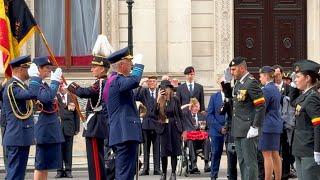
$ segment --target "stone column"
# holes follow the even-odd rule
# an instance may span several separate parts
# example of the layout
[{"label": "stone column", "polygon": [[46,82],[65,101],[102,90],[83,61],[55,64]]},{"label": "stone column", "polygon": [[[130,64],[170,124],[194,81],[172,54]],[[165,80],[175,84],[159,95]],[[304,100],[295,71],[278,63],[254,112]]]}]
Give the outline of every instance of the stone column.
[{"label": "stone column", "polygon": [[156,67],[156,72],[167,72],[169,71],[168,64],[168,0],[156,0],[156,50],[157,54],[156,56],[157,60]]},{"label": "stone column", "polygon": [[191,0],[168,0],[168,66],[169,72],[182,72],[186,66],[192,65],[192,57],[191,34]]},{"label": "stone column", "polygon": [[118,0],[105,0],[101,1],[101,12],[102,16],[101,18],[102,26],[101,24],[102,30],[102,34],[105,34],[107,37],[110,43],[115,50],[119,49],[119,7]]},{"label": "stone column", "polygon": [[156,72],[156,34],[155,1],[157,0],[144,0],[142,1],[136,0],[133,6],[133,34],[134,50],[134,54],[140,53],[144,54],[143,63],[145,66],[145,72]]},{"label": "stone column", "polygon": [[320,33],[319,35],[320,29],[320,1],[318,0],[308,0],[307,3],[307,53],[308,59],[316,61],[320,63]]},{"label": "stone column", "polygon": [[214,39],[214,63],[215,79],[217,78],[217,74],[222,74],[224,69],[227,67],[229,63],[232,59],[234,55],[234,28],[233,21],[234,23],[233,10],[233,0],[217,0],[219,1],[214,1],[214,26],[213,24],[214,30],[213,29]]}]

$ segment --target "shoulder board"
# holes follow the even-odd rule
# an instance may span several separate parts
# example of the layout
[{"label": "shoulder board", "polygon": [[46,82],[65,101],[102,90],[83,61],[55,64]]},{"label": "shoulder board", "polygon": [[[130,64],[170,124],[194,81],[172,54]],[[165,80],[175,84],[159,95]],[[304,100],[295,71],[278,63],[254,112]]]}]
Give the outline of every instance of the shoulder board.
[{"label": "shoulder board", "polygon": [[255,80],[254,76],[249,76],[249,79],[254,80]]}]

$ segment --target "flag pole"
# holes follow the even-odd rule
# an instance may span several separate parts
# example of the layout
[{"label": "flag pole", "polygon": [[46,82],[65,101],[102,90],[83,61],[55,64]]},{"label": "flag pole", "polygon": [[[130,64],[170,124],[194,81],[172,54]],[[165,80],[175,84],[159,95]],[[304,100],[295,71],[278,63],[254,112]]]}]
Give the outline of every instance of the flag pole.
[{"label": "flag pole", "polygon": [[[50,56],[49,56],[51,61],[55,66],[59,67],[59,65],[56,60],[53,53],[50,48],[46,39],[40,27],[38,26],[40,25],[36,25],[36,27],[41,36],[42,40],[43,40],[48,51]],[[70,92],[72,101],[75,103],[76,110],[79,116],[81,121],[83,122],[85,121],[85,117],[83,116],[81,112],[79,102],[78,104],[77,98],[74,94]],[[67,83],[65,78],[62,74],[62,79],[64,84],[67,85]]]}]

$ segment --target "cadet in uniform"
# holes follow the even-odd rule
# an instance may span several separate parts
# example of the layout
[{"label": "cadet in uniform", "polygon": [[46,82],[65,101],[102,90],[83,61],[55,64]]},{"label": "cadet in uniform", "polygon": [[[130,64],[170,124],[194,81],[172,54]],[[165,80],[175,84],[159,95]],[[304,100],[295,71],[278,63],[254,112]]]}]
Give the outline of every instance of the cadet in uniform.
[{"label": "cadet in uniform", "polygon": [[[38,93],[41,80],[38,76],[38,70],[36,65],[33,63],[29,69],[31,62],[30,56],[21,56],[11,61],[10,65],[12,69],[12,79],[8,81],[3,94],[3,106],[2,112],[6,118],[7,122],[6,127],[6,131],[4,135],[3,144],[7,151],[7,180],[23,180],[25,177],[25,173],[30,149],[30,145],[34,144],[34,133],[33,110],[33,104],[32,99],[36,98]],[[23,82],[31,77],[29,87]]]},{"label": "cadet in uniform", "polygon": [[271,180],[274,171],[274,176],[275,180],[281,180],[281,159],[279,154],[280,146],[280,135],[282,131],[283,127],[283,121],[280,115],[280,108],[281,94],[276,86],[273,81],[274,77],[274,72],[275,72],[273,68],[269,66],[265,66],[260,69],[260,81],[263,86],[262,90],[266,101],[266,111],[265,118],[263,121],[262,132],[259,141],[258,149],[262,152],[264,160],[264,169],[265,175],[264,180]]},{"label": "cadet in uniform", "polygon": [[[47,56],[35,58],[33,62],[38,66],[39,76],[43,81],[40,86],[39,92],[37,96],[38,109],[40,112],[38,119],[35,125],[35,130],[34,130],[36,145],[35,163],[35,167],[34,180],[40,180],[47,179],[48,174],[48,170],[53,169],[57,169],[60,167],[61,157],[61,144],[64,140],[62,130],[57,112],[58,108],[56,97],[60,82],[60,79],[62,75],[62,71],[61,68],[57,68],[55,71],[51,73],[51,69],[52,64]],[[51,76],[50,78],[51,82],[50,86],[43,80],[50,76],[50,72]]]},{"label": "cadet in uniform", "polygon": [[86,139],[86,147],[88,164],[89,178],[90,180],[99,179],[106,179],[106,172],[104,160],[104,140],[108,138],[109,133],[108,126],[108,117],[105,104],[102,100],[103,91],[106,81],[107,77],[107,73],[110,67],[108,60],[104,57],[95,55],[91,63],[91,71],[93,76],[97,78],[93,84],[89,87],[82,88],[74,82],[68,86],[68,90],[76,95],[81,98],[87,98],[88,100],[86,109],[87,119],[84,123],[84,130],[83,135]]},{"label": "cadet in uniform", "polygon": [[307,180],[320,180],[320,95],[315,86],[318,81],[319,76],[318,74],[320,66],[319,64],[310,60],[301,60],[294,64],[294,66],[296,73],[296,77],[295,82],[299,90],[303,91],[301,95],[296,99],[295,104],[295,116],[296,122],[294,130],[292,149],[292,154],[295,155],[298,179]]},{"label": "cadet in uniform", "polygon": [[258,83],[254,78],[247,70],[247,66],[245,61],[243,57],[236,57],[231,61],[229,65],[231,73],[236,81],[233,92],[233,106],[232,129],[231,127],[232,133],[235,138],[236,152],[238,157],[241,173],[241,179],[246,180],[258,180],[257,154],[257,140],[258,132],[264,118],[265,112],[265,100],[261,89]]},{"label": "cadet in uniform", "polygon": [[[109,118],[110,130],[109,144],[112,148],[116,155],[115,160],[115,167],[116,179],[123,180],[133,180],[136,169],[136,165],[138,145],[142,142],[142,136],[141,123],[137,109],[134,96],[133,89],[139,87],[139,82],[140,82],[144,66],[138,62],[133,66],[132,57],[129,53],[128,48],[124,48],[110,55],[108,58],[111,64],[112,69],[118,73],[111,77],[105,88],[104,101],[106,101]],[[133,67],[131,75],[130,73],[132,66]],[[133,60],[138,59],[139,55]]]}]

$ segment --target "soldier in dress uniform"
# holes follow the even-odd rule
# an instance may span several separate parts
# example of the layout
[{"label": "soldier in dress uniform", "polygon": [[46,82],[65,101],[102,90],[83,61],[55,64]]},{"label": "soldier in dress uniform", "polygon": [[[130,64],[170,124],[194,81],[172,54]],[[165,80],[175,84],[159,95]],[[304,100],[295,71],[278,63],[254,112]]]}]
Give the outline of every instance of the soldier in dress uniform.
[{"label": "soldier in dress uniform", "polygon": [[[118,73],[110,77],[104,90],[104,100],[107,104],[107,108],[109,117],[110,130],[109,145],[115,153],[115,166],[116,179],[123,180],[133,180],[136,169],[137,154],[139,143],[142,143],[142,136],[141,123],[135,101],[133,89],[138,87],[142,76],[144,66],[141,63],[142,56],[137,55],[134,59],[129,53],[128,48],[125,48],[111,54],[108,58],[109,59],[112,69]],[[136,60],[135,64],[131,59]],[[132,68],[132,72],[130,72]]]},{"label": "soldier in dress uniform", "polygon": [[241,178],[244,180],[258,180],[257,153],[257,139],[258,133],[265,115],[265,100],[261,89],[258,82],[247,70],[247,66],[244,57],[235,57],[230,63],[229,65],[231,73],[236,81],[233,91],[233,102],[234,106],[233,106],[232,129],[231,127],[232,133],[235,138],[236,152],[238,157],[241,173]]},{"label": "soldier in dress uniform", "polygon": [[108,121],[108,117],[105,104],[102,100],[103,93],[103,89],[106,83],[107,77],[107,73],[110,67],[110,65],[106,57],[95,55],[92,60],[91,65],[91,71],[93,76],[97,78],[91,86],[87,87],[80,87],[77,83],[73,82],[68,86],[68,90],[76,95],[81,98],[88,98],[86,109],[87,120],[83,123],[84,127],[83,135],[86,140],[86,147],[88,164],[89,178],[91,180],[102,179],[106,179],[106,172],[104,160],[104,140],[108,138],[109,134]]},{"label": "soldier in dress uniform", "polygon": [[295,63],[294,66],[296,74],[295,82],[298,89],[302,91],[302,94],[296,99],[295,104],[295,116],[296,122],[294,130],[292,149],[292,153],[295,157],[297,172],[298,179],[309,180],[320,180],[320,95],[315,86],[319,79],[319,73],[320,65],[314,61],[308,60],[302,60]]},{"label": "soldier in dress uniform", "polygon": [[[60,167],[61,157],[61,143],[64,142],[64,139],[60,122],[57,112],[58,110],[58,106],[56,96],[60,83],[62,72],[61,68],[57,68],[54,72],[51,72],[51,68],[52,64],[46,55],[42,57],[36,57],[33,61],[38,67],[39,72],[39,76],[42,80],[39,91],[37,97],[38,110],[40,111],[38,119],[35,125],[35,129],[34,130],[36,146],[34,180],[42,180],[47,179],[48,174],[48,170],[53,169],[57,169]],[[44,80],[50,76],[51,82],[49,86]]]},{"label": "soldier in dress uniform", "polygon": [[[6,149],[7,153],[7,180],[23,180],[25,177],[25,173],[30,149],[30,145],[34,144],[34,133],[33,110],[33,104],[32,99],[36,98],[38,93],[41,80],[38,76],[38,70],[36,65],[32,64],[30,68],[31,60],[30,56],[22,56],[15,59],[10,62],[13,77],[7,83],[3,92],[3,103],[2,112],[7,119],[6,129],[3,140],[3,145]],[[29,87],[23,82],[31,77]]]}]

